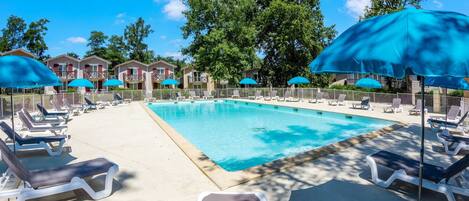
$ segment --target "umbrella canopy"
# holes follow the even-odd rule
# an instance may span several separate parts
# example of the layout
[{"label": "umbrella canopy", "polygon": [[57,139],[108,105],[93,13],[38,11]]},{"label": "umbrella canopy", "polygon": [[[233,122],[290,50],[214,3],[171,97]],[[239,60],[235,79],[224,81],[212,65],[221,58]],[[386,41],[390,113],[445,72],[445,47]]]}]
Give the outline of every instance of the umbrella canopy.
[{"label": "umbrella canopy", "polygon": [[469,90],[469,84],[464,78],[454,77],[430,77],[425,79],[425,85],[428,86],[440,87],[445,88],[454,89]]},{"label": "umbrella canopy", "polygon": [[178,85],[179,83],[177,80],[173,79],[166,79],[160,84],[163,85]]},{"label": "umbrella canopy", "polygon": [[125,84],[120,80],[116,79],[108,79],[110,80],[106,80],[103,85],[105,87],[116,86],[120,86]]},{"label": "umbrella canopy", "polygon": [[239,84],[250,85],[256,85],[257,83],[254,79],[250,78],[243,78],[239,83]]},{"label": "umbrella canopy", "polygon": [[[469,21],[469,16],[453,12],[423,10],[413,8],[409,8],[401,11],[368,19],[356,24],[344,32],[313,61],[309,65],[312,73],[344,73],[375,74],[398,78],[402,78],[406,75],[417,75],[422,76],[421,83],[421,91],[424,91],[425,77],[439,77],[443,76],[462,77],[469,77],[469,45]],[[420,164],[424,163],[424,157],[425,113],[421,112],[421,132]],[[421,201],[423,167],[422,164],[419,170],[419,192],[418,197]],[[421,92],[422,106],[420,111],[424,111],[424,93]]]},{"label": "umbrella canopy", "polygon": [[287,82],[289,85],[298,84],[309,84],[310,82],[307,78],[299,76],[297,76],[291,79]]},{"label": "umbrella canopy", "polygon": [[41,62],[34,59],[28,57],[18,56],[2,56],[0,59],[0,88],[34,88],[46,86],[51,86],[59,82],[60,82],[57,76],[47,67]]},{"label": "umbrella canopy", "polygon": [[70,87],[79,87],[94,88],[94,85],[91,83],[92,82],[86,79],[76,79],[72,81],[67,85]]},{"label": "umbrella canopy", "polygon": [[365,88],[370,88],[375,89],[382,88],[382,86],[380,82],[374,79],[370,78],[363,78],[359,80],[355,83],[355,86]]},{"label": "umbrella canopy", "polygon": [[313,73],[370,73],[398,78],[403,78],[406,74],[411,74],[430,77],[446,76],[463,77],[469,75],[469,45],[469,22],[469,16],[453,12],[422,10],[424,9],[407,8],[402,11],[369,19],[356,24],[344,32],[309,65]]}]

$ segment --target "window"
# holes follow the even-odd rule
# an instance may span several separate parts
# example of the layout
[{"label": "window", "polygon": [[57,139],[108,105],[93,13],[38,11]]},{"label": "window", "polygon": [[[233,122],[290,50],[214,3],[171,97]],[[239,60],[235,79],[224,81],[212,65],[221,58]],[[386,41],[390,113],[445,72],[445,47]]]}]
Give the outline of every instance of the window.
[{"label": "window", "polygon": [[98,64],[89,64],[90,67],[90,71],[95,72],[99,71],[98,70]]},{"label": "window", "polygon": [[193,74],[193,80],[196,81],[200,81],[200,72],[198,72],[194,71]]},{"label": "window", "polygon": [[67,64],[65,63],[59,63],[58,66],[58,71],[61,72],[66,72],[67,70]]},{"label": "window", "polygon": [[164,68],[157,68],[157,74],[160,75],[164,75]]}]

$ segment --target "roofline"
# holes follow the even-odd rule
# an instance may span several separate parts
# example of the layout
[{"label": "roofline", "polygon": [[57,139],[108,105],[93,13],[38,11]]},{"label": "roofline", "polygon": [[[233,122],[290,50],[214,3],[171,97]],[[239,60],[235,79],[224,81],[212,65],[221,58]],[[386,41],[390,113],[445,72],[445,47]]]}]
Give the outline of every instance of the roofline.
[{"label": "roofline", "polygon": [[109,64],[113,63],[101,57],[94,55],[91,56],[87,57],[80,60],[80,62],[82,62],[88,59],[95,58],[103,61],[107,63],[108,64]]},{"label": "roofline", "polygon": [[135,62],[139,64],[144,65],[146,67],[148,67],[148,65],[142,62],[135,60],[131,60],[127,61],[123,63],[117,65],[112,68],[114,69],[118,67],[120,67],[129,63]]},{"label": "roofline", "polygon": [[160,60],[156,61],[148,65],[149,66],[151,66],[158,63],[163,63],[168,65],[174,68],[178,67],[177,66],[168,62],[167,62],[163,60]]},{"label": "roofline", "polygon": [[17,51],[21,51],[25,53],[34,58],[36,58],[38,57],[34,54],[22,48],[18,48],[16,49],[12,49],[12,50],[1,53],[0,54],[0,55],[4,55]]},{"label": "roofline", "polygon": [[56,58],[64,57],[68,58],[77,62],[80,62],[80,60],[70,56],[66,54],[62,54],[48,59],[45,61],[48,62],[51,60],[58,59]]}]

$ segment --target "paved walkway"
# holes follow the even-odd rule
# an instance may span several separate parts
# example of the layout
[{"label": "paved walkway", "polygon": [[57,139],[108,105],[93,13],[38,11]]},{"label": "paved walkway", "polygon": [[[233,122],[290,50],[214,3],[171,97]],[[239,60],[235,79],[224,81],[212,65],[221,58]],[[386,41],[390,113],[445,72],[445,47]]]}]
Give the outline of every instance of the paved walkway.
[{"label": "paved walkway", "polygon": [[[70,141],[71,152],[60,157],[48,157],[42,154],[21,159],[29,169],[49,167],[100,157],[104,157],[120,165],[120,170],[115,183],[115,192],[107,200],[127,200],[178,201],[195,201],[199,193],[205,191],[218,191],[217,187],[196,167],[146,113],[138,102],[129,105],[111,108],[86,114],[76,117],[70,124],[69,133],[73,136]],[[378,150],[384,149],[414,158],[418,158],[419,127],[411,123],[409,126],[392,133],[338,153],[277,173],[227,189],[227,191],[261,191],[266,192],[270,201],[366,200],[373,201],[378,200],[383,201],[415,199],[416,187],[399,184],[395,185],[392,190],[383,189],[372,184],[369,180],[369,169],[365,162],[365,156]],[[452,157],[436,152],[441,152],[441,147],[435,140],[433,135],[429,134],[426,140],[426,161],[446,166],[461,157]],[[42,200],[77,200],[75,193],[79,195],[78,200],[85,199],[84,193],[76,192],[47,198]],[[445,200],[442,195],[429,192],[425,192],[425,200]],[[280,103],[305,107],[313,107],[306,104],[296,103]],[[340,110],[324,106],[315,106],[327,110]],[[378,115],[383,111],[376,109],[373,115]],[[411,117],[413,121],[418,123],[418,117]]]}]

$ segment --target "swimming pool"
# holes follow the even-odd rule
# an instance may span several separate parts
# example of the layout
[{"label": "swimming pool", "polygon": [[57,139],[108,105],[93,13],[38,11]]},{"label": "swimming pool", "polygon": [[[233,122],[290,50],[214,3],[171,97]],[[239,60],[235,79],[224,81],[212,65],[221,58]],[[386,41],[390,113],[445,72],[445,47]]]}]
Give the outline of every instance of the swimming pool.
[{"label": "swimming pool", "polygon": [[177,104],[171,103],[159,103],[147,105],[148,107],[219,166],[228,171],[238,171],[315,149],[394,124],[395,122],[380,119],[358,116],[352,116],[339,113],[327,112],[270,105],[227,100],[215,102],[211,101],[181,102]]}]

